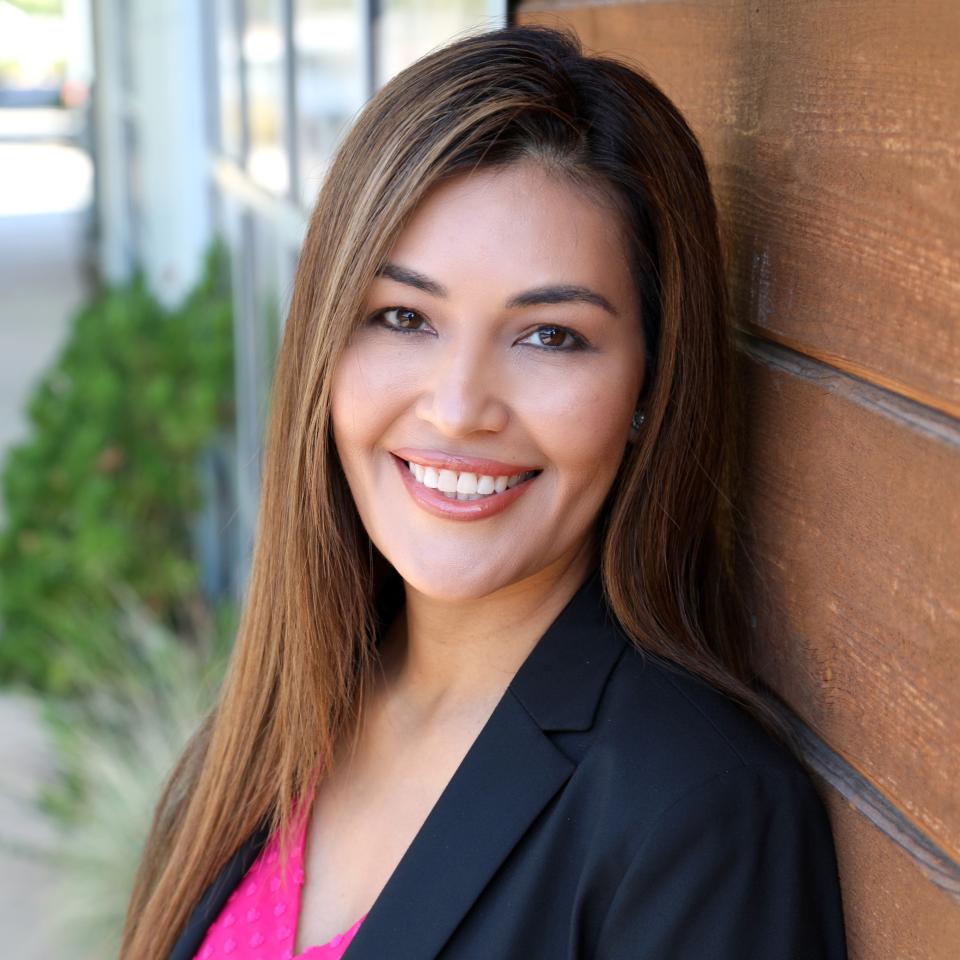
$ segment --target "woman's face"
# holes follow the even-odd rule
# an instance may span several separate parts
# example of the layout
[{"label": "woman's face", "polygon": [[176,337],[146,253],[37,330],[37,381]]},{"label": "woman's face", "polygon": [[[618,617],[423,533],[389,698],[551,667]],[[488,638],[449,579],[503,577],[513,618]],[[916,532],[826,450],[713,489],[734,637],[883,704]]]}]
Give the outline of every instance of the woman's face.
[{"label": "woman's face", "polygon": [[642,386],[644,347],[639,308],[616,215],[580,191],[531,163],[467,173],[435,187],[413,214],[366,298],[364,320],[335,369],[332,414],[336,446],[361,519],[373,543],[411,586],[430,597],[448,600],[476,599],[576,558],[585,549],[625,451],[632,414]]}]

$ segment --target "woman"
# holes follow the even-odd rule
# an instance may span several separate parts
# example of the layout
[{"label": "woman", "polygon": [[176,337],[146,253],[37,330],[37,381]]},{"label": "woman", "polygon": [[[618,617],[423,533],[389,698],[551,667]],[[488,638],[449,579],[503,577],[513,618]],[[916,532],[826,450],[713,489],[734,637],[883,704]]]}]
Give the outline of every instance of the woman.
[{"label": "woman", "polygon": [[839,888],[829,824],[812,782],[781,735],[776,716],[752,688],[731,570],[734,410],[731,349],[714,204],[698,143],[672,103],[645,76],[614,61],[583,56],[575,37],[544,28],[513,27],[461,39],[413,64],[376,93],[341,144],[311,217],[277,367],[249,594],[220,700],[185,751],[160,800],[129,907],[122,954],[124,958],[263,957],[433,958],[844,958]]}]

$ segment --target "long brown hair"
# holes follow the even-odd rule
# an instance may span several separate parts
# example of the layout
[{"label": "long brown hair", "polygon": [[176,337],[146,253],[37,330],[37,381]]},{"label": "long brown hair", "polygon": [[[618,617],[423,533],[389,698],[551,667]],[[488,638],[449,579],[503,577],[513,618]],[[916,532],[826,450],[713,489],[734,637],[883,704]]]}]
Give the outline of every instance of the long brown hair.
[{"label": "long brown hair", "polygon": [[373,547],[359,519],[333,443],[330,421],[331,374],[361,315],[365,294],[419,200],[440,181],[472,169],[531,159],[613,202],[622,217],[640,297],[648,350],[641,438],[629,447],[599,518],[598,537],[603,584],[613,612],[639,647],[668,664],[680,664],[739,702],[775,733],[781,729],[775,715],[751,686],[743,620],[732,569],[737,410],[732,343],[715,206],[699,144],[675,106],[642,71],[612,59],[584,55],[576,35],[542,26],[512,27],[462,37],[432,52],[391,79],[367,104],[341,142],[310,218],[274,378],[251,574],[237,639],[217,703],[190,741],[159,800],[129,905],[120,958],[155,960],[166,957],[199,897],[234,851],[264,821],[281,834],[286,852],[291,810],[318,771],[331,768],[335,747],[358,729],[365,687],[377,660],[378,599],[396,574]]}]

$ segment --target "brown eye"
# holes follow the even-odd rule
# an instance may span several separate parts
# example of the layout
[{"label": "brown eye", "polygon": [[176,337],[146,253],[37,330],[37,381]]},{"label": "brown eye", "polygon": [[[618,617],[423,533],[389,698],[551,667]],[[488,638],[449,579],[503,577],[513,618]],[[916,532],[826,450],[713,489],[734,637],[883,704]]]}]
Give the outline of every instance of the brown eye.
[{"label": "brown eye", "polygon": [[[387,328],[400,332],[420,332],[419,324],[423,322],[422,316],[414,310],[400,307],[383,309],[375,314],[371,320]],[[395,314],[396,320],[388,319]]]},{"label": "brown eye", "polygon": [[407,329],[417,324],[418,320],[418,316],[413,310],[399,309],[396,312],[399,319],[398,326]]},{"label": "brown eye", "polygon": [[567,332],[556,327],[544,327],[537,331],[542,346],[561,347],[565,341],[565,339],[568,335]]},{"label": "brown eye", "polygon": [[[550,325],[545,325],[538,328],[523,341],[537,347],[555,352],[567,352],[584,349],[585,341],[577,334],[566,328]],[[530,338],[537,338],[531,341]]]}]

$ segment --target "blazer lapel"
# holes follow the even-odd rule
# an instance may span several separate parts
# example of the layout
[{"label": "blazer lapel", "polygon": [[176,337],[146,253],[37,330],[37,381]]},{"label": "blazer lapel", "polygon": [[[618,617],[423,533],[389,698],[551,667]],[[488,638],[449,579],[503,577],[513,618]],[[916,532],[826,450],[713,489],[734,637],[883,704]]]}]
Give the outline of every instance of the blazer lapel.
[{"label": "blazer lapel", "polygon": [[[591,726],[602,689],[617,659],[624,652],[626,640],[604,603],[599,568],[594,569],[525,660],[368,913],[344,955],[346,960],[422,960],[436,956],[490,879],[544,807],[570,777],[577,765],[553,743],[547,731],[584,730]],[[202,941],[204,933],[265,842],[262,828],[240,849],[194,911],[169,960],[189,960]]]}]

